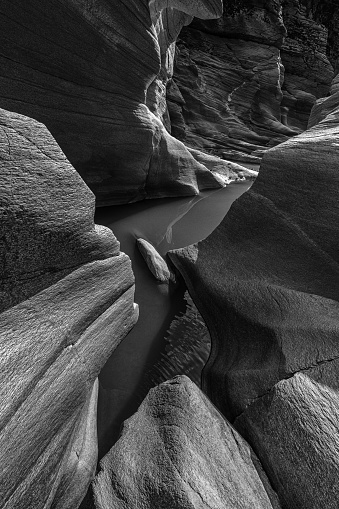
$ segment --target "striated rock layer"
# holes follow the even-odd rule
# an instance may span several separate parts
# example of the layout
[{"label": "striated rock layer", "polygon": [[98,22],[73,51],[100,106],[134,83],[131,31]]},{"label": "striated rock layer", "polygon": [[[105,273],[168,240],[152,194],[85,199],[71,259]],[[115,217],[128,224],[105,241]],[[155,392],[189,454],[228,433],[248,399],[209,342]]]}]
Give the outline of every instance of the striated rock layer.
[{"label": "striated rock layer", "polygon": [[172,72],[175,40],[183,25],[191,22],[193,16],[216,17],[222,14],[222,0],[206,0],[197,2],[130,0],[94,0],[90,2],[70,0],[52,0],[47,3],[43,0],[5,0],[0,7],[0,41],[2,49],[0,59],[0,106],[33,117],[46,125],[70,161],[96,195],[98,204],[103,205],[134,201],[145,198],[197,194],[199,189],[222,186],[224,181],[212,173],[180,142],[169,134],[166,101],[166,83]]},{"label": "striated rock layer", "polygon": [[96,415],[97,395],[97,377],[107,358],[135,323],[138,314],[133,303],[134,279],[128,257],[119,251],[119,244],[110,230],[93,224],[94,196],[67,160],[46,128],[32,119],[0,109],[0,192],[1,244],[0,270],[1,292],[0,337],[0,391],[1,397],[0,426],[0,507],[8,509],[42,508],[73,509],[79,505],[95,472],[97,457]]},{"label": "striated rock layer", "polygon": [[172,260],[183,275],[193,299],[206,321],[212,337],[212,352],[204,372],[204,389],[220,410],[238,427],[253,446],[285,508],[311,509],[339,506],[338,405],[339,312],[338,199],[339,185],[337,140],[339,133],[339,107],[337,102],[337,108],[312,128],[267,152],[263,159],[259,176],[250,190],[234,203],[220,226],[204,242],[170,253]]},{"label": "striated rock layer", "polygon": [[186,376],[179,376],[151,390],[137,412],[125,423],[120,439],[101,462],[101,469],[93,484],[96,509],[122,508],[126,509],[155,508],[187,509],[198,508],[280,508],[279,503],[258,460],[251,449],[236,431],[220,414],[201,391]]},{"label": "striated rock layer", "polygon": [[311,109],[317,98],[326,95],[334,71],[326,55],[327,29],[312,19],[299,0],[282,1],[278,0],[256,0],[252,2],[225,2],[223,17],[217,20],[202,21],[196,20],[181,32],[176,57],[173,80],[168,85],[168,107],[172,124],[172,134],[191,146],[219,156],[249,163],[259,162],[264,151],[305,129]]}]

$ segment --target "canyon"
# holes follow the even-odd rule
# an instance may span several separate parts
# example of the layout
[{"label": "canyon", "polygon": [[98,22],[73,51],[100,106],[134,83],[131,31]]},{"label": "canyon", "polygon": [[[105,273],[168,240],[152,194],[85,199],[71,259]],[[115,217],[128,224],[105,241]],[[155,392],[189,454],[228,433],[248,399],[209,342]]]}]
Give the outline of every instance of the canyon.
[{"label": "canyon", "polygon": [[[338,459],[338,268],[337,141],[339,133],[338,25],[339,9],[331,0],[255,0],[251,3],[235,0],[81,0],[4,0],[0,6],[0,258],[1,440],[0,507],[13,509],[204,508],[338,508]],[[142,266],[158,292],[151,293],[159,308],[164,294],[183,299],[166,327],[167,345],[144,366],[133,365],[135,357],[147,357],[138,334],[154,346],[149,324],[160,320],[156,310],[139,330],[134,275],[131,262],[138,245],[147,263]],[[152,219],[137,232],[127,255],[109,226],[123,205],[127,218],[135,210],[159,214],[156,201],[171,200],[160,241],[156,242]],[[126,378],[128,362],[141,382],[137,389],[129,378],[129,390],[141,400],[118,420],[116,416],[128,387],[113,396],[102,384],[110,369]],[[254,184],[229,208],[216,209],[224,187],[247,185]],[[204,208],[194,216],[198,203],[211,208],[215,217],[202,236],[191,236],[196,221],[204,229]],[[191,222],[180,245],[171,244],[174,228],[183,218]]]}]

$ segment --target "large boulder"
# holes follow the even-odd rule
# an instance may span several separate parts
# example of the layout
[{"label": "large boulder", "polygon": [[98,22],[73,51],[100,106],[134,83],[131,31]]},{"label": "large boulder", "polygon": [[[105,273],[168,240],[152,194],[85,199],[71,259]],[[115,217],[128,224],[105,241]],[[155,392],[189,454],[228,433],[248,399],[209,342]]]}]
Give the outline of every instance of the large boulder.
[{"label": "large boulder", "polygon": [[95,197],[84,183],[79,175],[70,164],[62,151],[46,128],[34,120],[15,113],[0,110],[0,155],[1,159],[0,214],[0,278],[1,282],[0,297],[0,312],[32,296],[88,262],[119,256],[119,245],[110,229],[94,224]]},{"label": "large boulder", "polygon": [[150,509],[169,508],[173,509],[212,508],[280,508],[279,503],[258,460],[249,446],[208,400],[204,394],[186,376],[179,376],[162,384],[151,390],[135,415],[125,422],[121,438],[100,463],[101,469],[92,485],[97,509],[121,508],[136,509],[145,508]]},{"label": "large boulder", "polygon": [[183,275],[193,299],[205,319],[212,338],[212,352],[204,371],[203,387],[214,403],[242,432],[254,447],[285,507],[309,509],[339,506],[339,493],[337,478],[339,473],[338,450],[339,444],[337,419],[339,412],[337,393],[339,386],[337,363],[339,355],[338,335],[339,331],[339,251],[339,218],[338,199],[339,185],[337,140],[339,131],[338,108],[311,129],[268,151],[263,158],[259,176],[250,190],[234,203],[222,223],[206,240],[170,254],[171,259]]},{"label": "large boulder", "polygon": [[0,506],[10,509],[41,508],[74,509],[79,505],[95,472],[97,455],[96,408],[97,402],[97,377],[105,362],[136,321],[137,311],[133,303],[134,281],[129,258],[119,251],[119,244],[110,230],[93,224],[94,196],[67,160],[45,127],[30,118],[0,110],[0,189],[1,243],[0,386],[1,399],[0,422],[1,466],[0,479]]},{"label": "large boulder", "polygon": [[42,0],[2,2],[0,8],[0,41],[2,49],[0,60],[0,106],[35,118],[46,125],[71,162],[97,196],[97,203],[101,205],[134,201],[145,198],[197,194],[200,188],[221,187],[222,182],[203,165],[196,160],[183,144],[171,136],[165,127],[168,115],[166,105],[166,83],[172,72],[175,39],[183,25],[191,21],[193,16],[213,17],[222,14],[222,0],[205,0],[200,2],[131,0],[94,1],[56,0],[47,3]]}]

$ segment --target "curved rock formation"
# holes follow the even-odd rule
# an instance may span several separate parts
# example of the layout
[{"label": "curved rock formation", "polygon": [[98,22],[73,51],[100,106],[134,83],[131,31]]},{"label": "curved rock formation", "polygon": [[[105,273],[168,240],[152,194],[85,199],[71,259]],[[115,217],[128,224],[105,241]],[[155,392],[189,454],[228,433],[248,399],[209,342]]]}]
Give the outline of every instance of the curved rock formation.
[{"label": "curved rock formation", "polygon": [[29,118],[0,109],[0,128],[1,174],[0,201],[1,227],[0,274],[1,279],[0,302],[0,311],[9,308],[39,292],[86,263],[119,255],[119,244],[110,230],[94,224],[93,219],[95,204],[94,196],[68,161],[51,135],[43,125]]},{"label": "curved rock formation", "polygon": [[247,444],[229,423],[225,420],[197,387],[185,376],[168,381],[151,390],[135,415],[125,422],[121,438],[101,462],[101,470],[92,485],[97,509],[119,508],[138,509],[142,507],[153,509],[164,507],[173,509],[212,508],[280,508],[277,498],[270,485],[259,462]]},{"label": "curved rock formation", "polygon": [[250,190],[234,203],[220,226],[205,241],[170,254],[171,259],[183,274],[192,297],[206,321],[212,337],[212,352],[204,373],[204,387],[214,403],[239,428],[255,449],[285,508],[301,508],[337,507],[339,503],[338,475],[339,471],[338,450],[338,357],[339,310],[338,199],[339,184],[337,140],[339,132],[337,110],[302,134],[268,151],[263,158],[259,176]]},{"label": "curved rock formation", "polygon": [[68,158],[96,195],[99,205],[135,201],[143,198],[197,194],[200,188],[221,187],[222,182],[192,156],[185,146],[166,131],[166,82],[171,74],[174,49],[173,43],[182,26],[190,21],[193,15],[211,17],[221,15],[221,0],[207,0],[198,2],[162,1],[133,0],[95,1],[53,0],[47,4],[42,0],[3,2],[0,7],[0,41],[2,49],[0,60],[0,106],[33,117],[46,125]]},{"label": "curved rock formation", "polygon": [[223,17],[217,20],[205,21],[196,20],[180,34],[173,79],[168,86],[168,107],[172,124],[172,133],[190,146],[207,151],[225,158],[251,163],[259,162],[264,151],[298,133],[306,127],[309,114],[316,99],[326,95],[334,71],[326,56],[327,31],[306,12],[301,2],[294,0],[284,2],[273,0],[257,0],[250,3],[244,1],[234,2],[225,2]]},{"label": "curved rock formation", "polygon": [[283,94],[282,107],[286,109],[286,121],[292,128],[306,129],[309,116],[312,108],[316,100],[326,95],[333,75],[333,69],[328,59],[328,31],[326,27],[317,21],[310,3],[304,0],[288,0],[283,3],[283,17],[287,32],[287,36],[281,49],[281,58],[285,70],[282,88]]},{"label": "curved rock formation", "polygon": [[0,506],[8,509],[43,508],[73,509],[79,505],[95,472],[97,457],[96,416],[97,388],[96,378],[107,358],[136,322],[137,314],[133,304],[134,280],[128,257],[119,251],[119,244],[110,230],[94,225],[94,196],[69,163],[45,127],[32,119],[0,110],[0,149],[1,165],[0,188],[1,240],[0,388],[1,398],[0,427],[1,460],[0,485]]}]

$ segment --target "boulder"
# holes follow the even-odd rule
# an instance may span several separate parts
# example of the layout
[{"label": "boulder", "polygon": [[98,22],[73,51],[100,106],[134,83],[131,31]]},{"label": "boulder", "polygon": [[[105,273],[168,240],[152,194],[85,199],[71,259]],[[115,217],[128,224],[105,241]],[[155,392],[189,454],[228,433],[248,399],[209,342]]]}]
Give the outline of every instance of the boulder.
[{"label": "boulder", "polygon": [[71,165],[45,126],[32,119],[0,109],[0,153],[1,160],[0,213],[0,278],[1,282],[0,299],[0,312],[11,307],[44,289],[86,263],[119,255],[119,244],[109,229],[94,224],[93,218],[95,207],[95,200],[94,196]]},{"label": "boulder", "polygon": [[203,388],[212,401],[242,432],[254,448],[285,508],[338,507],[339,495],[336,480],[339,472],[336,460],[338,444],[336,417],[339,410],[336,393],[338,389],[337,360],[339,356],[338,335],[339,293],[338,289],[339,267],[338,243],[339,239],[339,211],[337,201],[339,186],[337,139],[339,134],[337,112],[333,112],[314,127],[265,153],[258,177],[251,189],[235,202],[218,228],[204,241],[169,254],[172,261],[183,275],[189,290],[211,333],[212,351],[203,373]]},{"label": "boulder", "polygon": [[279,503],[258,460],[251,449],[231,425],[227,422],[199,389],[186,376],[179,376],[152,389],[136,413],[124,425],[120,439],[100,463],[101,468],[93,484],[96,509],[121,508],[138,509],[142,507],[150,509],[167,508],[176,509],[193,508],[280,508]]},{"label": "boulder", "polygon": [[134,281],[129,258],[119,251],[119,244],[110,230],[94,225],[94,196],[70,164],[46,128],[34,120],[0,109],[0,152],[1,164],[0,187],[1,238],[0,391],[1,398],[0,425],[1,462],[0,483],[0,506],[10,509],[41,508],[73,509],[79,505],[95,473],[97,458],[96,408],[97,404],[97,377],[105,362],[136,321],[137,309],[133,303]]},{"label": "boulder", "polygon": [[154,247],[154,246],[144,239],[138,237],[137,244],[139,251],[153,276],[160,282],[165,283],[169,283],[169,281],[175,279],[174,274],[172,274],[166,262],[162,256],[158,252]]},{"label": "boulder", "polygon": [[223,186],[222,182],[192,156],[183,144],[171,136],[167,130],[166,84],[172,72],[175,38],[184,24],[191,21],[193,15],[208,17],[221,15],[222,0],[208,0],[197,2],[132,0],[94,1],[52,0],[48,4],[42,0],[3,2],[0,7],[0,40],[2,51],[0,58],[0,103],[2,107],[34,118],[46,125],[70,161],[96,195],[98,205],[130,202],[146,198],[197,194],[199,189]]}]

